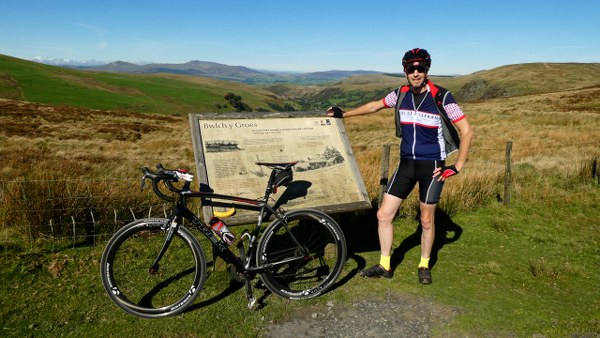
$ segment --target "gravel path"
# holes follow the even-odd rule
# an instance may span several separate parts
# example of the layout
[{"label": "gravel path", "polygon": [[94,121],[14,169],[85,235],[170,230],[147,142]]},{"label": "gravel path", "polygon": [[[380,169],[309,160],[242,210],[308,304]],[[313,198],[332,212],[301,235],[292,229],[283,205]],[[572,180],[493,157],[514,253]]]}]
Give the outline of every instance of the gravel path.
[{"label": "gravel path", "polygon": [[458,313],[457,309],[435,304],[428,300],[424,300],[417,297],[399,294],[389,294],[379,299],[358,299],[350,306],[343,306],[330,302],[323,306],[306,308],[300,310],[287,320],[282,322],[270,324],[266,333],[263,337],[268,338],[323,337],[349,337],[431,337],[433,327],[439,335],[443,330],[443,326],[448,323]]}]

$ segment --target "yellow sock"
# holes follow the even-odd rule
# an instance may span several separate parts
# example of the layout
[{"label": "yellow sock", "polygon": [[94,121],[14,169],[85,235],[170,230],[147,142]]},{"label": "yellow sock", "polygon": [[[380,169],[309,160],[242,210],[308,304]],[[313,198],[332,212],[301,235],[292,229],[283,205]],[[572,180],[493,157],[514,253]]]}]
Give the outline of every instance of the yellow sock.
[{"label": "yellow sock", "polygon": [[429,268],[429,264],[430,258],[426,258],[422,256],[421,255],[421,260],[418,267],[420,268],[424,267],[425,268]]},{"label": "yellow sock", "polygon": [[389,271],[391,269],[391,265],[390,263],[391,257],[389,256],[385,256],[381,255],[380,258],[380,264],[384,269]]}]

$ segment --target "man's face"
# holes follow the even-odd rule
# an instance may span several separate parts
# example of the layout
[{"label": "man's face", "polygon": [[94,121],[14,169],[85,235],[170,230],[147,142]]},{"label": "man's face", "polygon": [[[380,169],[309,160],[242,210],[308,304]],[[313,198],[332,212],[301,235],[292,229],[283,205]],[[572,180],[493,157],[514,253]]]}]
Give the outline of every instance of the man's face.
[{"label": "man's face", "polygon": [[416,66],[410,65],[406,67],[405,72],[408,80],[410,84],[413,88],[421,88],[424,84],[426,80],[427,74],[427,67],[420,65]]}]

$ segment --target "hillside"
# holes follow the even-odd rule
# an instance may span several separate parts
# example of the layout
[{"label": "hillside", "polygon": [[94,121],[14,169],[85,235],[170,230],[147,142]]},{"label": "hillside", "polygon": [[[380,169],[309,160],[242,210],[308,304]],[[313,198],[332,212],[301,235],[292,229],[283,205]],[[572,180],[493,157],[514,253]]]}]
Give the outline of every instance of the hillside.
[{"label": "hillside", "polygon": [[167,114],[184,114],[196,112],[224,112],[238,110],[224,97],[229,93],[239,96],[244,106],[253,111],[269,111],[294,110],[298,108],[291,101],[287,101],[264,89],[239,83],[195,76],[188,76],[169,74],[161,74],[149,75],[82,71],[46,65],[6,56],[0,54],[0,98],[22,100],[39,103],[66,105],[98,109],[130,111]]},{"label": "hillside", "polygon": [[[571,63],[530,63],[526,64],[509,65],[457,77],[431,76],[432,81],[451,90],[459,102],[465,102],[534,94],[539,94],[581,88],[600,86],[600,63],[583,64]],[[306,108],[320,109],[333,105],[338,105],[344,107],[354,107],[366,102],[382,97],[388,92],[407,82],[402,75],[374,74],[372,75],[354,76],[327,86],[304,87],[295,85],[283,84],[268,87],[266,88],[284,97],[298,102]]]},{"label": "hillside", "polygon": [[[69,105],[96,109],[119,110],[169,114],[186,114],[192,112],[226,112],[238,109],[225,99],[227,92],[239,96],[244,106],[254,111],[320,110],[332,105],[350,108],[380,97],[407,81],[402,75],[384,74],[369,74],[346,77],[351,73],[335,71],[305,74],[310,78],[338,78],[343,80],[327,84],[316,84],[278,83],[266,86],[249,85],[234,81],[226,81],[204,76],[193,76],[184,74],[193,68],[201,75],[201,68],[207,73],[236,78],[263,75],[244,67],[225,67],[219,64],[194,61],[180,66],[180,73],[132,74],[136,72],[159,71],[162,66],[175,67],[174,65],[150,65],[144,70],[136,65],[125,63],[112,63],[102,72],[77,70],[51,66],[0,55],[0,98],[23,100],[40,103]],[[505,66],[456,77],[430,76],[434,82],[451,90],[459,102],[467,102],[600,86],[600,64],[552,63],[531,63]]]},{"label": "hillside", "polygon": [[600,86],[600,63],[529,63],[525,64],[509,65],[452,78],[439,78],[438,82],[454,90],[459,98],[464,101],[484,100],[494,98],[546,93],[580,88]]}]

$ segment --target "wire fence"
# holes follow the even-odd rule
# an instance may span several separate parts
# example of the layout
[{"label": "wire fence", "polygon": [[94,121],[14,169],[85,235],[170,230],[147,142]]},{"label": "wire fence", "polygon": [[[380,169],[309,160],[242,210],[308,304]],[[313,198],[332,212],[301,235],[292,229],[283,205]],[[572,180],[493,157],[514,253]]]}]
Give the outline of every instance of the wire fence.
[{"label": "wire fence", "polygon": [[[45,179],[16,179],[0,180],[0,255],[32,251],[54,252],[80,246],[94,246],[105,241],[122,226],[137,219],[148,217],[168,217],[171,205],[158,200],[150,191],[142,193],[140,189],[140,174],[130,177],[67,178]],[[506,148],[472,148],[473,153],[483,152],[491,153],[507,162],[506,169],[507,175],[511,175],[511,171],[509,146],[514,151],[510,142]],[[597,158],[593,158],[589,163],[588,174],[600,183],[600,178]],[[126,160],[138,163],[158,163],[157,159],[142,158]],[[512,176],[504,179],[505,189],[510,189]],[[510,191],[505,190],[505,196],[510,196]],[[162,157],[161,161],[165,162],[169,160]],[[200,205],[196,206],[200,214]],[[171,159],[176,162],[182,159]]]},{"label": "wire fence", "polygon": [[[115,198],[103,191],[98,193],[91,187],[106,185],[130,186],[133,180],[129,178],[91,178],[83,180],[57,179],[39,180],[0,180],[0,198],[4,202],[4,206],[0,206],[2,223],[0,235],[0,255],[15,251],[30,251],[34,250],[55,251],[83,245],[94,245],[105,240],[122,226],[134,220],[146,217],[167,217],[169,205],[153,202],[143,202],[125,206],[121,204],[122,198]],[[68,187],[78,187],[71,191]]]}]

